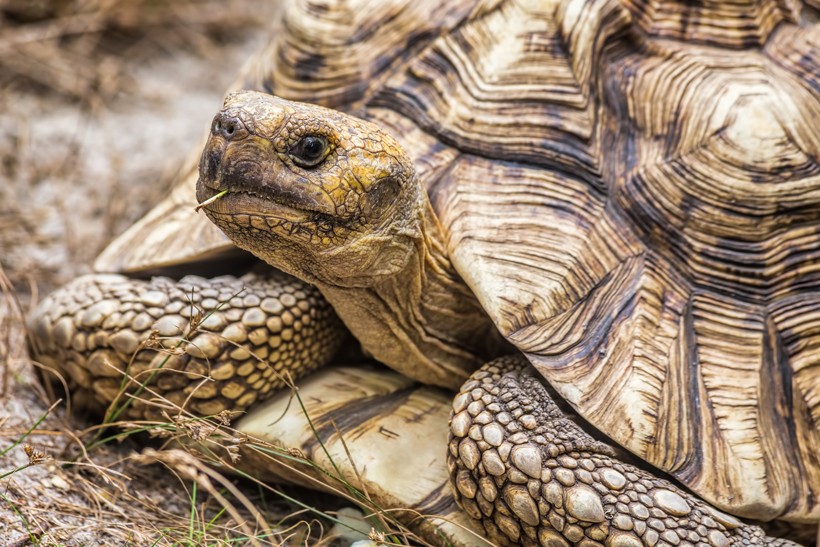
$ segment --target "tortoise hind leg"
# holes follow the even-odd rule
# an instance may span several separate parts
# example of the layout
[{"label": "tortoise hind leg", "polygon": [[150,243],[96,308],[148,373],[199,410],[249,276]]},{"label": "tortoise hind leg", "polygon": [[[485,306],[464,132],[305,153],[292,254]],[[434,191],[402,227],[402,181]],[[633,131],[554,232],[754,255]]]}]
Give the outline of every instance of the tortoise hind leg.
[{"label": "tortoise hind leg", "polygon": [[619,461],[613,448],[594,439],[577,424],[566,417],[550,396],[539,375],[523,357],[507,357],[491,361],[470,377],[454,400],[448,461],[456,498],[468,514],[481,521],[489,537],[501,545],[516,544],[554,546],[568,545],[633,547],[663,545],[710,545],[715,546],[793,543],[765,536],[760,528],[746,525],[668,482],[630,464]]},{"label": "tortoise hind leg", "polygon": [[35,358],[65,377],[76,402],[93,410],[102,410],[116,400],[128,411],[118,414],[125,418],[159,418],[164,410],[175,415],[174,405],[204,416],[227,410],[241,411],[285,384],[285,373],[296,378],[327,362],[332,357],[346,334],[340,322],[316,289],[272,269],[266,274],[249,274],[239,278],[228,275],[210,279],[190,275],[178,281],[158,276],[148,281],[107,274],[84,276],[54,292],[42,301],[29,319],[30,343]]}]

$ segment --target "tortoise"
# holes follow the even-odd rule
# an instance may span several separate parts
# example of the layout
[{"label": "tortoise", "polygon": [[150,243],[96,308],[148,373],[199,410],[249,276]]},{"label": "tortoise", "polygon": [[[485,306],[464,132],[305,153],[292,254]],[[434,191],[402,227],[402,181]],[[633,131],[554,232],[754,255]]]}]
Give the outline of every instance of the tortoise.
[{"label": "tortoise", "polygon": [[[389,473],[407,471],[415,505],[469,527],[464,515],[481,523],[481,533],[497,544],[657,545],[785,543],[738,519],[820,522],[820,420],[819,309],[820,85],[818,78],[818,6],[812,2],[657,3],[622,0],[383,2],[368,5],[330,0],[285,6],[270,44],[247,69],[237,88],[261,90],[230,93],[211,124],[205,150],[168,199],[109,247],[95,265],[104,271],[147,271],[162,266],[210,259],[235,248],[192,209],[194,189],[206,216],[237,245],[308,286],[277,273],[258,297],[255,279],[157,281],[152,288],[125,289],[124,277],[83,280],[92,296],[52,296],[32,320],[36,351],[53,362],[64,361],[96,399],[111,396],[113,354],[139,350],[151,317],[163,322],[163,306],[175,308],[157,331],[179,335],[182,294],[215,313],[196,324],[224,334],[221,302],[248,350],[207,333],[171,366],[187,374],[161,375],[156,388],[200,413],[247,405],[271,391],[262,366],[239,372],[249,351],[262,349],[262,360],[290,352],[291,362],[266,366],[306,371],[327,360],[342,340],[322,295],[368,354],[401,374],[344,367],[308,377],[305,387],[328,412],[367,432],[353,440],[372,466],[401,456],[402,465],[366,477],[392,504],[404,494],[389,486]],[[277,439],[301,438],[303,426],[272,428],[268,413],[283,403],[276,399],[252,410],[239,427]],[[449,442],[441,441],[439,461],[431,457],[447,390],[459,389],[452,401]],[[449,474],[459,514],[435,478],[426,485],[425,474]],[[442,523],[450,542],[476,544]],[[145,325],[140,336],[128,321],[141,314]],[[221,272],[241,270],[233,260]]]}]

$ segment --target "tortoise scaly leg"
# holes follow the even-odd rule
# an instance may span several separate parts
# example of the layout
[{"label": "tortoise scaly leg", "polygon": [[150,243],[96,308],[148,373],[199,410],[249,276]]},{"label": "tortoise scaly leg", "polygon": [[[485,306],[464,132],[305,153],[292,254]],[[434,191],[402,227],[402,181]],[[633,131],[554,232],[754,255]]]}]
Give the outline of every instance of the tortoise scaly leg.
[{"label": "tortoise scaly leg", "polygon": [[[272,271],[266,275],[249,274],[240,278],[225,276],[208,279],[190,275],[178,281],[158,276],[146,282],[117,275],[87,275],[57,290],[41,302],[29,320],[33,357],[64,375],[76,402],[98,409],[107,407],[125,384],[129,393],[137,393],[141,399],[155,399],[152,391],[168,401],[156,406],[137,399],[130,401],[122,418],[158,418],[163,407],[173,414],[170,403],[200,415],[214,414],[226,409],[240,411],[284,384],[284,372],[297,378],[327,362],[342,342],[345,332],[335,314],[316,289],[286,275]],[[119,405],[130,399],[121,395]]]},{"label": "tortoise scaly leg", "polygon": [[563,414],[545,388],[539,375],[523,357],[504,357],[488,363],[470,377],[454,400],[448,458],[451,479],[457,500],[469,515],[481,521],[490,539],[501,545],[584,546],[633,547],[662,545],[723,547],[731,545],[794,545],[790,541],[766,537],[760,528],[748,525],[713,508],[703,501],[646,471],[618,460],[613,447],[596,440]]}]

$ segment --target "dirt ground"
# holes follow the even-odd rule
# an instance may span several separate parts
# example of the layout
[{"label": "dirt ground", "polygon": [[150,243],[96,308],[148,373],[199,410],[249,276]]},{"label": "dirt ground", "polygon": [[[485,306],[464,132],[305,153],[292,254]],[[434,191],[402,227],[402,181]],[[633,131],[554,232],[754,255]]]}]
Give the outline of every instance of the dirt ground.
[{"label": "dirt ground", "polygon": [[[198,141],[243,61],[264,43],[266,26],[276,7],[262,0],[186,1],[114,0],[0,0],[0,298],[0,545],[216,545],[248,540],[247,507],[227,512],[220,496],[230,498],[223,487],[208,489],[203,474],[198,486],[171,464],[153,465],[138,442],[107,443],[89,454],[80,449],[93,423],[67,414],[65,400],[53,405],[26,351],[22,318],[41,296],[78,275],[89,272],[97,252],[163,197],[176,170]],[[252,491],[245,494],[280,530],[275,536],[256,538],[260,544],[316,544],[329,535],[330,523],[301,513],[299,506]]]}]

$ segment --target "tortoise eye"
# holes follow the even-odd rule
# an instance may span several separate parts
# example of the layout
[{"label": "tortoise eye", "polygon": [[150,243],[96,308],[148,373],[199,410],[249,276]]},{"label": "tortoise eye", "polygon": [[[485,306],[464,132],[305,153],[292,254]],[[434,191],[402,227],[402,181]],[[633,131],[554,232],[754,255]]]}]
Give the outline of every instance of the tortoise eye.
[{"label": "tortoise eye", "polygon": [[325,137],[314,135],[308,135],[303,137],[293,146],[289,149],[289,155],[297,165],[307,168],[317,166],[324,160],[328,153],[329,147]]}]

